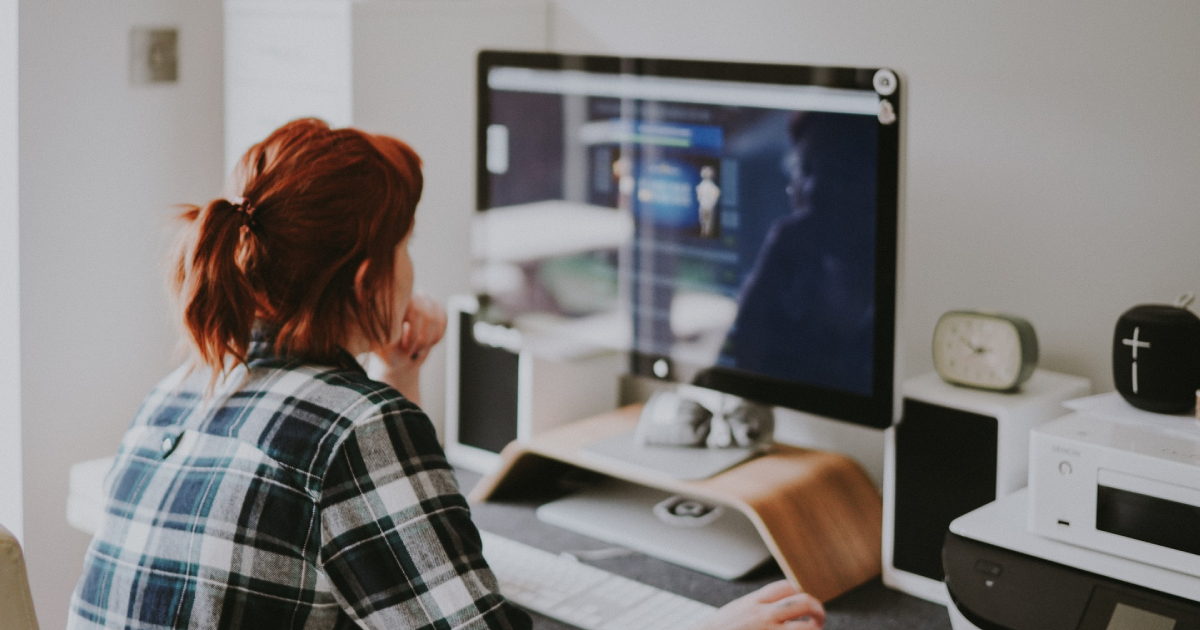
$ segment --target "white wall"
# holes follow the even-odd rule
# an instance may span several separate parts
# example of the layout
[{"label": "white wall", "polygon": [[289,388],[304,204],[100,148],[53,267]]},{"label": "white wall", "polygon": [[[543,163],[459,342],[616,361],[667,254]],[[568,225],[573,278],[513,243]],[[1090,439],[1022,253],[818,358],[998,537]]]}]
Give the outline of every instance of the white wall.
[{"label": "white wall", "polygon": [[224,4],[225,168],[230,173],[245,152],[283,124],[300,117],[319,117],[335,128],[350,125],[352,121],[351,24],[351,0],[226,0]]},{"label": "white wall", "polygon": [[1200,179],[1195,174],[1200,161],[1200,80],[1200,3],[1184,0],[1149,2],[966,3],[922,1],[899,4],[878,0],[746,0],[735,3],[706,0],[609,1],[555,0],[551,28],[553,48],[571,51],[833,65],[896,67],[907,75],[908,123],[905,292],[901,306],[904,370],[910,376],[931,370],[930,337],[938,315],[951,308],[992,308],[1024,315],[1038,328],[1043,367],[1089,377],[1099,391],[1111,390],[1110,343],[1117,316],[1135,303],[1172,301],[1179,292],[1200,290]]},{"label": "white wall", "polygon": [[18,223],[18,158],[17,87],[18,81],[17,0],[0,0],[0,523],[12,531],[20,540],[23,536],[21,432],[20,417],[19,290]]},{"label": "white wall", "polygon": [[[43,628],[62,628],[70,593],[79,575],[88,537],[68,527],[65,512],[69,465],[76,461],[111,455],[143,396],[171,367],[175,335],[168,309],[162,265],[173,203],[206,201],[219,194],[222,183],[222,28],[220,3],[179,0],[124,0],[115,4],[84,0],[20,1],[20,170],[21,357],[26,548],[34,597]],[[179,83],[172,85],[132,86],[128,69],[129,30],[134,26],[178,26],[180,53]]]}]

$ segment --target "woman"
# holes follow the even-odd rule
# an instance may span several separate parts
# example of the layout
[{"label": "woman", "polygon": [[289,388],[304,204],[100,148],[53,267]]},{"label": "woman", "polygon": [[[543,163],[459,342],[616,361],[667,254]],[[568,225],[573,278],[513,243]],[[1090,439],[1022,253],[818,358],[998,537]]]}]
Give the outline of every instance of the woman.
[{"label": "woman", "polygon": [[[530,627],[529,617],[502,597],[481,553],[480,538],[429,421],[419,407],[419,368],[444,332],[446,317],[439,305],[412,294],[413,271],[407,248],[422,184],[419,157],[401,141],[308,119],[291,122],[248,151],[235,173],[239,197],[187,208],[171,279],[194,358],[154,387],[125,435],[106,485],[109,494],[105,521],[89,548],[71,606],[69,628],[424,628],[513,629]],[[723,608],[714,628],[819,628],[823,613],[816,601],[779,582]],[[354,357],[371,351],[385,363],[382,382],[369,379]]]}]

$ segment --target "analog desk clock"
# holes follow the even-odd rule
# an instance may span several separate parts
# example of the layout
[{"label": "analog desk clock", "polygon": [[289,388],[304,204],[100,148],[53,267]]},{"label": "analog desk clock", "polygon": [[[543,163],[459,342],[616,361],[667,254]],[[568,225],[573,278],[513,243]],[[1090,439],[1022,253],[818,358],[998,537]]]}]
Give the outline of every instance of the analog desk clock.
[{"label": "analog desk clock", "polygon": [[954,384],[996,391],[1014,391],[1032,375],[1038,359],[1038,347],[1035,329],[1026,319],[1010,315],[975,311],[949,311],[940,317],[935,327],[932,350],[935,369],[942,379]]}]

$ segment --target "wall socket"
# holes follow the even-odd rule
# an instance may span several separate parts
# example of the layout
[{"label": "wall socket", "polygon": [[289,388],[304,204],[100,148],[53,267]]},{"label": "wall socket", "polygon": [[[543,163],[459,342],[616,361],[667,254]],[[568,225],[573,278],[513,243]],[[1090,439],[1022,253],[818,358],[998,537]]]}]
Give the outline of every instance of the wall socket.
[{"label": "wall socket", "polygon": [[130,42],[131,82],[137,84],[173,83],[178,82],[178,28],[156,28],[136,27],[131,30]]}]

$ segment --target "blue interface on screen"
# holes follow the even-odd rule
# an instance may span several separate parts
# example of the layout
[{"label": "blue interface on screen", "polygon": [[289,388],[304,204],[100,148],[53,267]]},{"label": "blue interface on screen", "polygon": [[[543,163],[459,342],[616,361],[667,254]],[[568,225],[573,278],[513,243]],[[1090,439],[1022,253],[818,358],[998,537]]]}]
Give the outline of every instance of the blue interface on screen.
[{"label": "blue interface on screen", "polygon": [[[491,97],[487,134],[488,208],[540,207],[557,200],[573,211],[628,217],[630,228],[624,241],[517,264],[522,307],[577,320],[613,312],[628,320],[628,342],[643,354],[667,357],[693,374],[713,366],[865,395],[872,393],[875,310],[875,239],[879,99],[874,91],[590,73],[579,71],[497,67],[487,76]],[[559,244],[588,236],[588,224],[560,227],[543,224]]]}]

